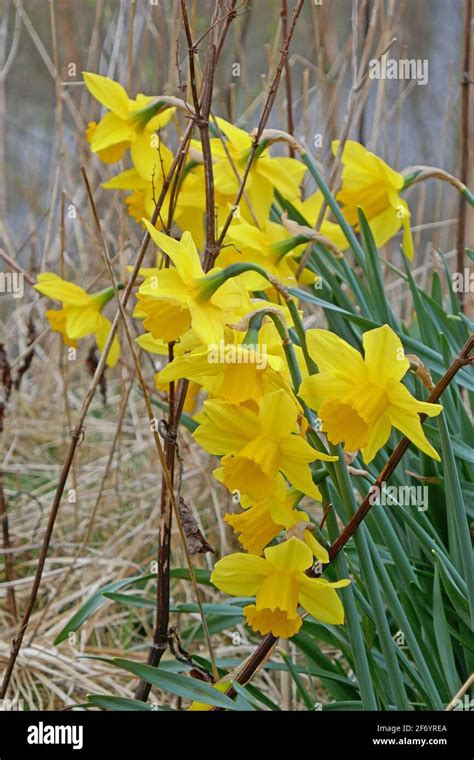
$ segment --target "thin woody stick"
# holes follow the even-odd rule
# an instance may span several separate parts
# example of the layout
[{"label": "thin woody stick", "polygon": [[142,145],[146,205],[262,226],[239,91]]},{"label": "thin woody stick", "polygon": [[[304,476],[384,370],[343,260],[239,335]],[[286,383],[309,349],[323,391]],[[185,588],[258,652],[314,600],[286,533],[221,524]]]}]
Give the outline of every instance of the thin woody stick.
[{"label": "thin woody stick", "polygon": [[217,254],[224,242],[228,230],[232,221],[237,208],[243,195],[246,183],[252,166],[262,133],[265,127],[271,112],[277,93],[281,77],[289,52],[289,48],[295,29],[297,21],[303,6],[304,0],[298,0],[293,12],[292,18],[274,78],[267,97],[250,152],[238,192],[231,210],[224,224],[217,242],[215,256],[211,259],[209,268],[213,266]]},{"label": "thin woody stick", "polygon": [[[471,26],[473,5],[471,0],[465,0],[465,6],[463,68],[461,84],[462,88],[461,105],[461,146],[460,179],[465,186],[468,181],[470,132],[469,127],[469,111],[470,89],[471,82],[470,77],[471,49]],[[466,203],[464,198],[460,196],[459,201],[457,236],[457,271],[462,273],[464,269],[465,251],[466,221]],[[465,293],[461,288],[459,292],[460,307],[464,309]]]},{"label": "thin woody stick", "polygon": [[[294,134],[293,106],[292,99],[291,69],[288,55],[285,62],[285,82],[287,106],[287,130],[290,135]],[[283,38],[286,39],[287,35],[287,0],[282,0],[281,12],[280,14],[281,18]],[[294,147],[290,144],[289,149],[290,156],[294,158]]]},{"label": "thin woody stick", "polygon": [[[128,344],[133,358],[135,369],[143,395],[154,441],[156,447],[169,497],[175,514],[185,553],[196,600],[201,616],[203,629],[207,642],[215,680],[218,681],[218,673],[215,663],[210,636],[205,615],[203,610],[196,578],[174,490],[173,481],[166,456],[161,443],[160,436],[155,427],[155,419],[148,390],[141,367],[135,343],[128,322],[126,313],[119,296],[118,284],[112,266],[107,244],[104,236],[85,168],[81,166],[81,172],[83,176],[97,231],[105,264],[112,282]],[[168,558],[165,568],[166,572],[166,578],[158,578],[158,587],[165,585],[169,586],[169,544],[171,537],[171,531],[160,530],[160,544],[158,548],[158,560],[163,555]],[[163,624],[164,630],[158,630],[154,647],[158,649],[158,663],[167,647],[168,639],[169,604],[166,606],[167,614]],[[161,514],[160,523],[168,520],[167,515]],[[161,589],[158,592],[161,597]]]},{"label": "thin woody stick", "polygon": [[195,122],[199,130],[202,149],[204,168],[206,207],[205,216],[205,247],[204,262],[215,259],[217,255],[216,246],[216,237],[213,164],[209,131],[209,118],[213,92],[216,63],[217,44],[215,23],[217,18],[219,3],[215,2],[211,25],[212,30],[210,43],[207,51],[204,77],[201,97],[198,97],[194,57],[196,50],[192,37],[185,0],[181,0],[181,11],[188,47],[189,70],[195,114]]}]

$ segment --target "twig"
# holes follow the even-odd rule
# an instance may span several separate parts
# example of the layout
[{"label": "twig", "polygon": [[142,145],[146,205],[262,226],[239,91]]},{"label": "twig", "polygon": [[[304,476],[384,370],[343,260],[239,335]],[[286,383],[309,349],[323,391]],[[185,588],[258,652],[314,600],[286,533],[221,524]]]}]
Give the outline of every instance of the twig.
[{"label": "twig", "polygon": [[[293,12],[292,18],[284,44],[274,78],[268,93],[250,152],[238,192],[231,210],[223,226],[218,240],[216,246],[215,257],[223,244],[229,228],[244,192],[245,187],[259,144],[260,139],[269,117],[275,100],[282,74],[289,52],[289,48],[295,29],[297,21],[303,6],[304,0],[298,0]],[[210,262],[210,267],[214,266],[215,256]]]},{"label": "twig", "polygon": [[27,271],[11,258],[4,250],[0,248],[0,257],[4,259],[8,264],[10,266],[17,272],[21,274],[24,278],[31,286],[34,285],[34,281],[32,277],[28,273]]},{"label": "twig", "polygon": [[207,51],[203,82],[200,97],[197,90],[195,64],[194,58],[197,47],[193,44],[185,0],[181,0],[181,11],[188,48],[189,71],[191,83],[191,89],[195,112],[194,120],[199,130],[201,142],[204,168],[206,208],[205,215],[205,242],[204,265],[207,261],[216,259],[218,249],[216,252],[216,238],[213,161],[212,157],[209,130],[209,119],[211,107],[217,57],[216,20],[220,3],[215,2],[211,25],[211,39]]},{"label": "twig", "polygon": [[[460,130],[461,146],[460,179],[465,186],[468,181],[469,155],[469,120],[470,82],[471,38],[472,6],[472,0],[465,0],[464,38],[463,67],[461,85],[462,89],[461,108],[461,123]],[[466,217],[466,200],[460,195],[459,202],[457,236],[457,272],[462,273],[464,269],[465,251]],[[460,309],[464,309],[465,295],[464,289],[460,288],[459,293]]]},{"label": "twig", "polygon": [[5,551],[4,555],[5,571],[5,579],[7,583],[7,604],[13,623],[17,623],[18,616],[15,593],[13,582],[15,578],[13,564],[13,560],[11,552],[11,546],[7,506],[3,485],[3,473],[0,469],[0,518],[2,526],[2,544]]},{"label": "twig", "polygon": [[[291,69],[289,59],[288,55],[285,62],[285,82],[287,106],[287,130],[290,135],[294,135],[293,105],[292,96]],[[280,15],[281,17],[283,39],[287,39],[287,0],[282,0],[281,11]],[[290,144],[289,149],[290,156],[294,157],[295,154],[294,147]]]},{"label": "twig", "polygon": [[[172,452],[168,456],[163,449],[159,433],[156,428],[153,410],[146,382],[143,375],[135,342],[131,333],[125,310],[120,300],[118,286],[108,249],[85,168],[81,169],[101,246],[103,257],[114,288],[122,322],[147,410],[151,430],[163,473],[164,483],[162,490],[162,508],[160,514],[160,526],[158,552],[158,571],[157,588],[158,598],[157,613],[159,622],[156,629],[154,645],[158,662],[148,663],[157,665],[168,645],[169,607],[169,592],[170,578],[169,573],[171,530],[171,506],[174,511],[188,564],[197,604],[201,614],[203,628],[207,640],[211,661],[213,665],[215,680],[218,680],[218,674],[213,655],[210,637],[205,616],[200,598],[199,590],[186,539],[174,490],[173,477],[176,437],[170,441]],[[151,685],[145,684],[149,692]]]},{"label": "twig", "polygon": [[472,673],[456,694],[447,706],[445,711],[452,711],[455,707],[457,703],[466,693],[474,683],[474,673]]}]

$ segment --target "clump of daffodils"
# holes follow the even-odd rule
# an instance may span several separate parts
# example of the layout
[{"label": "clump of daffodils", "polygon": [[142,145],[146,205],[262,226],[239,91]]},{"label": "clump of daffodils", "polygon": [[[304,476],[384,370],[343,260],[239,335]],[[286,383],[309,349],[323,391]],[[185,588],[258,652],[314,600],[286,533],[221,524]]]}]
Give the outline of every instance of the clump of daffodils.
[{"label": "clump of daffodils", "polygon": [[[168,356],[168,344],[173,344],[173,358],[154,377],[157,390],[184,379],[190,382],[186,411],[195,415],[194,441],[220,461],[212,474],[231,494],[238,494],[241,510],[224,517],[245,551],[220,558],[210,579],[225,594],[255,598],[244,609],[245,621],[256,632],[289,638],[300,630],[303,612],[326,624],[343,624],[345,611],[338,590],[348,585],[348,578],[331,582],[310,572],[314,562],[329,564],[328,541],[317,529],[312,516],[322,504],[319,484],[338,459],[330,447],[341,445],[345,451],[369,464],[397,430],[429,457],[440,458],[422,429],[420,414],[436,416],[443,408],[414,397],[403,382],[410,365],[399,336],[386,324],[364,332],[362,352],[329,330],[309,329],[302,341],[300,305],[291,288],[312,286],[320,280],[313,266],[299,271],[299,262],[311,238],[289,232],[281,213],[293,209],[296,221],[314,227],[324,203],[320,192],[301,194],[306,168],[302,161],[277,155],[273,145],[264,141],[255,154],[238,207],[233,207],[254,142],[250,133],[216,117],[210,144],[214,175],[217,229],[221,229],[233,209],[234,216],[212,269],[204,271],[205,169],[201,142],[193,140],[171,207],[169,193],[155,227],[151,223],[156,201],[173,160],[169,132],[177,113],[169,100],[140,94],[132,99],[118,82],[87,72],[83,75],[89,92],[107,110],[98,123],[90,122],[86,136],[92,151],[108,165],[126,157],[130,165],[107,180],[103,188],[129,192],[125,200],[130,215],[149,232],[156,254],[156,266],[140,271],[134,315],[144,330],[138,341],[143,350]],[[346,221],[357,229],[359,208],[363,212],[379,247],[402,228],[405,255],[414,257],[409,208],[402,196],[404,177],[358,143],[347,141],[342,152],[342,184],[337,197]],[[92,334],[102,351],[112,326],[102,311],[113,295],[112,287],[92,293],[51,273],[39,275],[35,289],[62,307],[45,312],[50,326],[71,347]],[[336,250],[347,251],[345,231],[325,212],[319,232]],[[121,352],[116,336],[106,362],[113,368]],[[170,209],[174,211],[172,232],[163,233]]]}]

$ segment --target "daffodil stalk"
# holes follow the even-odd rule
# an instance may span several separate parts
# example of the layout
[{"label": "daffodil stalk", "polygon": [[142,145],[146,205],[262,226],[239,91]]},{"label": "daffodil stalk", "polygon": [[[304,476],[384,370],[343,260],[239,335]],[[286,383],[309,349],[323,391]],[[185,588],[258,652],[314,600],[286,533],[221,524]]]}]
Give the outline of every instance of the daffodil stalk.
[{"label": "daffodil stalk", "polygon": [[474,207],[474,194],[467,186],[454,176],[444,170],[435,167],[423,166],[418,166],[408,167],[401,172],[405,180],[403,190],[405,190],[414,185],[430,179],[437,179],[446,182],[458,190],[468,203]]},{"label": "daffodil stalk", "polygon": [[280,337],[292,378],[295,393],[297,394],[301,383],[301,372],[296,357],[293,345],[284,319],[280,311],[274,308],[268,307],[257,310],[248,321],[248,330],[243,341],[243,345],[255,345],[258,341],[258,333],[263,321],[265,317],[269,317],[274,323]]}]

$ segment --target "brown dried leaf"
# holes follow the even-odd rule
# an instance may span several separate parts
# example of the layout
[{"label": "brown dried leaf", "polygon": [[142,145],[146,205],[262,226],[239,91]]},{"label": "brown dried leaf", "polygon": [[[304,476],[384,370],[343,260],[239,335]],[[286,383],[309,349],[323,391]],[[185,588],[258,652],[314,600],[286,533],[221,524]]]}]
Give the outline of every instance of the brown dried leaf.
[{"label": "brown dried leaf", "polygon": [[187,504],[186,504],[181,496],[179,499],[179,510],[184,531],[187,538],[189,551],[191,555],[193,555],[201,553],[214,552],[213,548],[209,545],[201,531],[195,518]]}]

